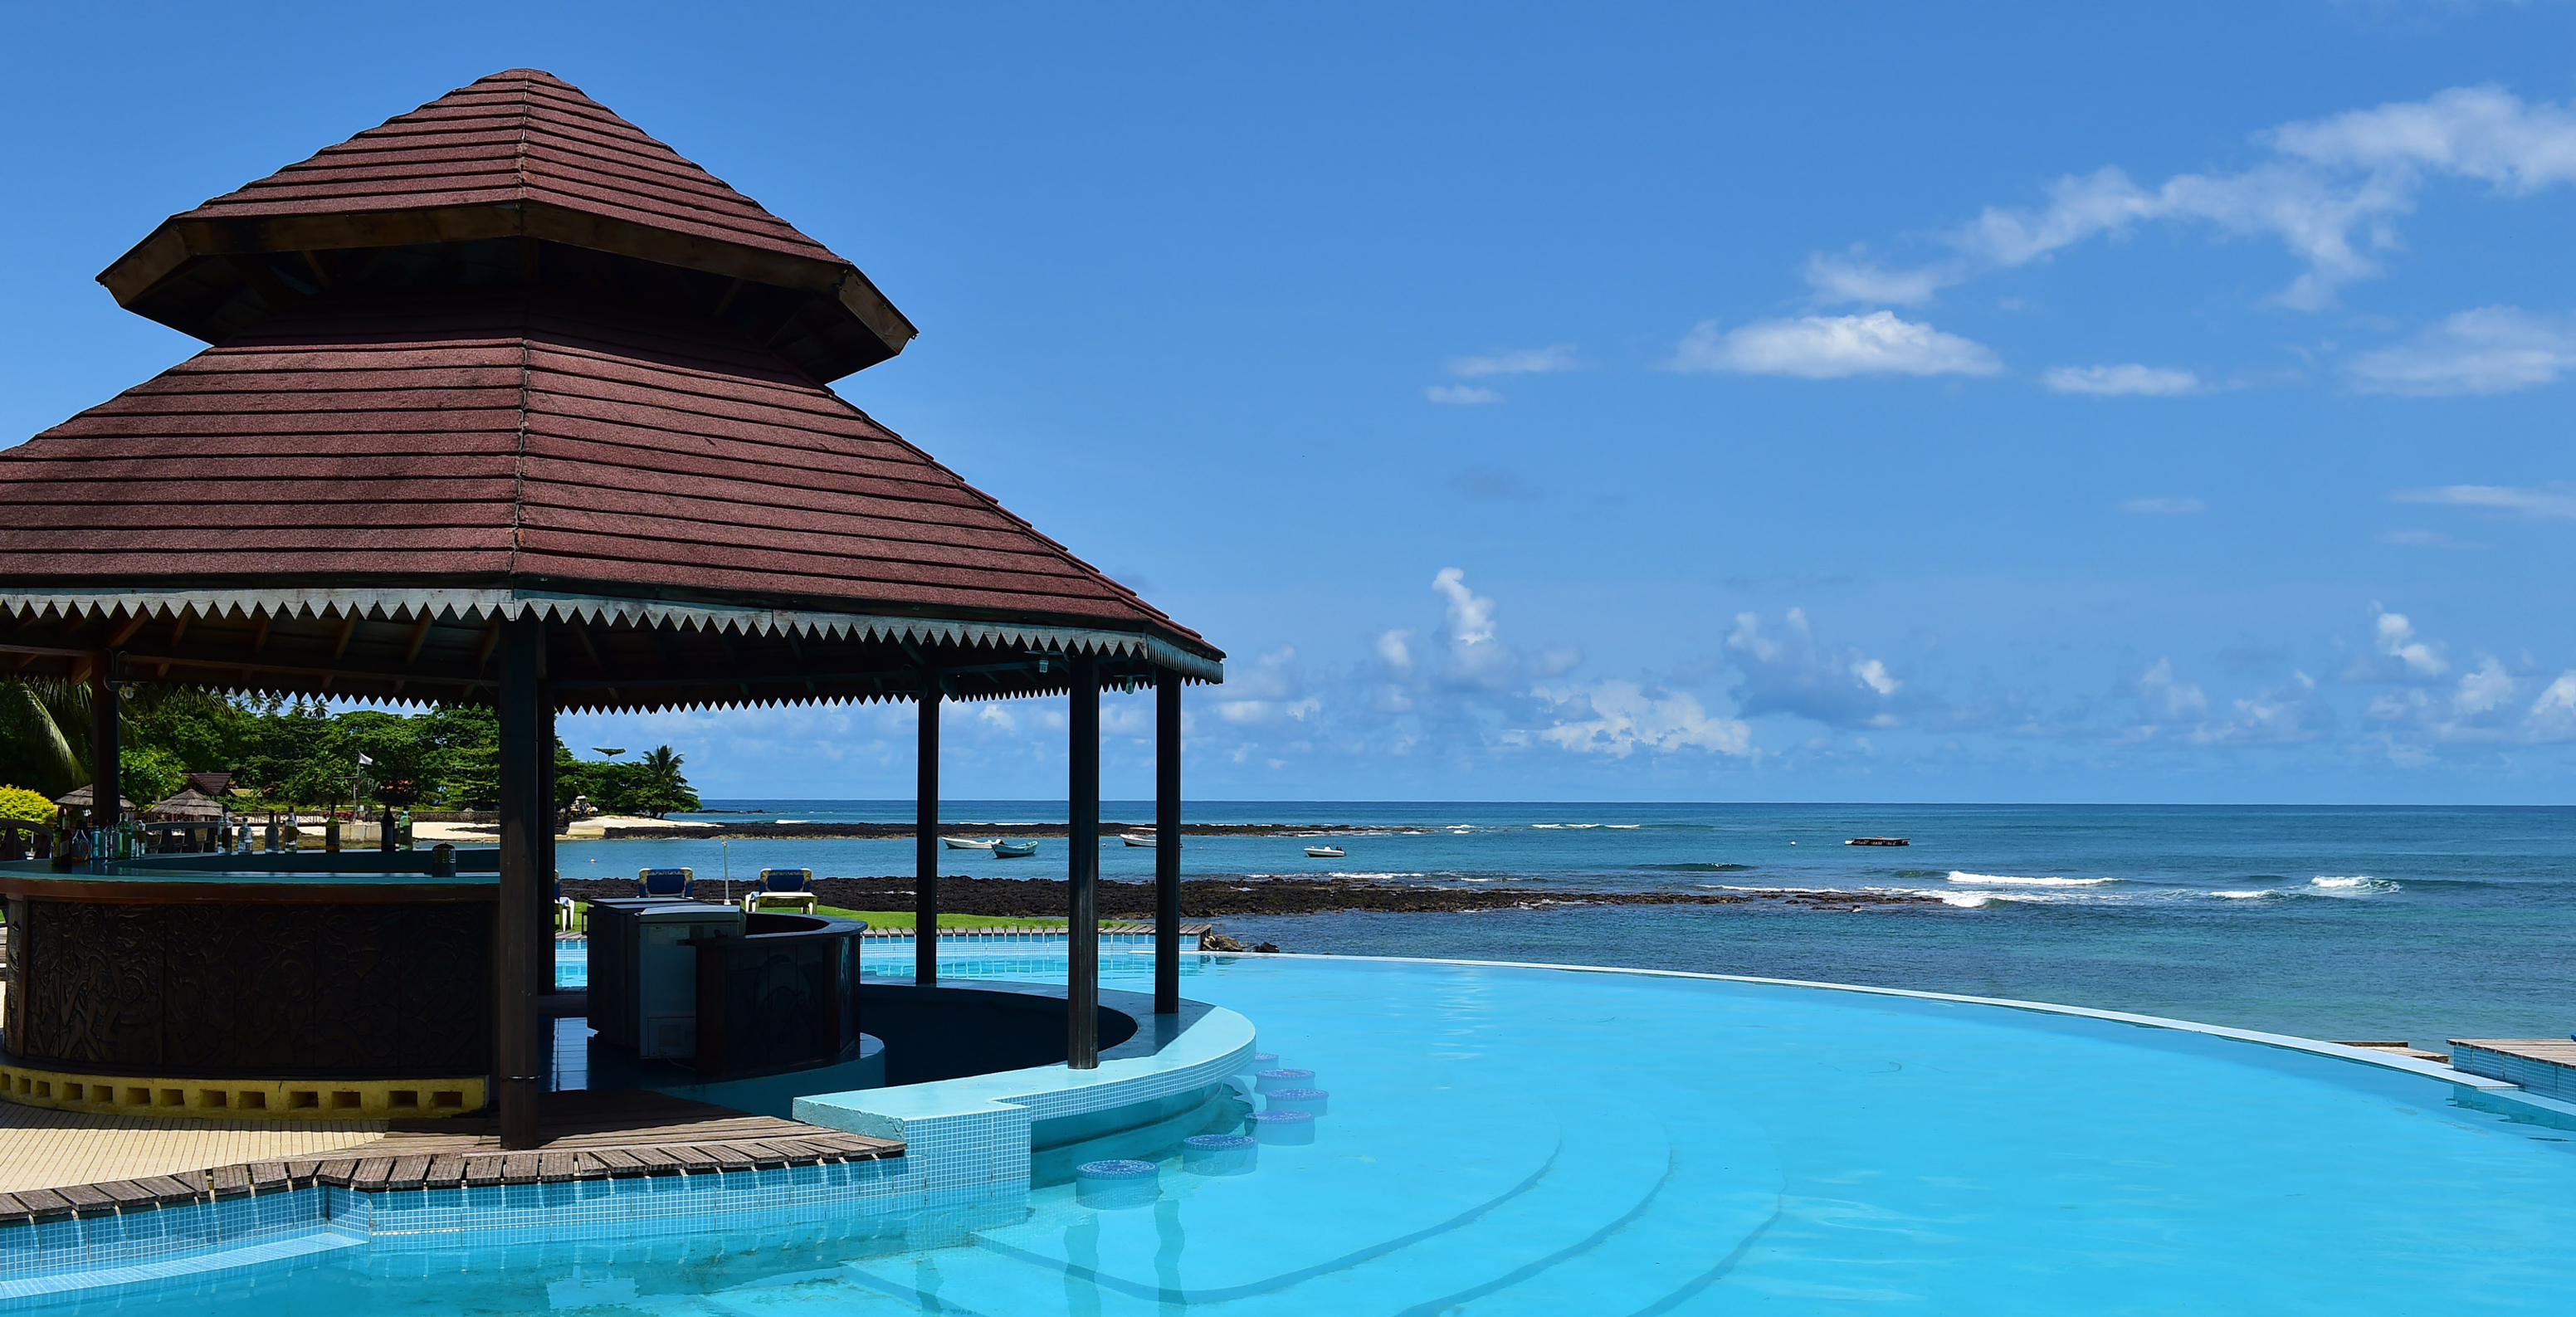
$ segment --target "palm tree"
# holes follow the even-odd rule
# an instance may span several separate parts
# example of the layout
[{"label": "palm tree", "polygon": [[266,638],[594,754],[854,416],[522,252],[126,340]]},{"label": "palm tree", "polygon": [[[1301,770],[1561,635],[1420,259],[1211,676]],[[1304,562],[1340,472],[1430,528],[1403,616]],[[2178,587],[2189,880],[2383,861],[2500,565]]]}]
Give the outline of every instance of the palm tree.
[{"label": "palm tree", "polygon": [[0,683],[0,782],[36,790],[52,798],[89,781],[90,699],[86,683],[41,678]]},{"label": "palm tree", "polygon": [[681,772],[683,758],[666,744],[653,749],[637,765],[643,770],[642,803],[652,817],[661,818],[674,809],[687,810],[699,806],[698,797]]}]

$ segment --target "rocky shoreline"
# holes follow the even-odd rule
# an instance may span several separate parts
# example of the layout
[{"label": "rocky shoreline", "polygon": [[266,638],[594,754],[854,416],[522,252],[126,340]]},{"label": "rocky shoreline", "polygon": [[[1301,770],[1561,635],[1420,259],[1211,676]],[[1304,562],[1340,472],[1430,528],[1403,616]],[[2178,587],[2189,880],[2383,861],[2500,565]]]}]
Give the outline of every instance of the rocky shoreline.
[{"label": "rocky shoreline", "polygon": [[[1183,918],[1205,919],[1236,915],[1290,915],[1354,911],[1430,913],[1600,905],[1782,906],[1833,911],[1944,905],[1938,897],[1908,893],[1764,889],[1720,892],[1656,890],[1604,892],[1516,886],[1442,887],[1340,879],[1212,879],[1187,879],[1180,885]],[[948,913],[1013,917],[1062,917],[1068,900],[1065,880],[941,877],[940,905]],[[827,877],[814,881],[823,904],[845,909],[908,910],[914,905],[914,880],[909,877]],[[1152,883],[1103,880],[1098,884],[1098,911],[1103,918],[1151,918],[1155,907]],[[563,892],[577,899],[633,895],[631,880],[566,879]]]},{"label": "rocky shoreline", "polygon": [[[914,838],[917,828],[911,823],[821,822],[698,822],[669,826],[617,826],[604,829],[603,839],[890,839]],[[1184,824],[1181,831],[1184,836],[1326,836],[1391,835],[1432,832],[1430,827],[1329,824],[1264,823],[1260,824]],[[1062,838],[1070,834],[1066,823],[1036,823],[944,824],[942,836]],[[1157,831],[1153,825],[1105,821],[1099,826],[1102,838],[1113,839],[1120,834],[1151,836]]]}]

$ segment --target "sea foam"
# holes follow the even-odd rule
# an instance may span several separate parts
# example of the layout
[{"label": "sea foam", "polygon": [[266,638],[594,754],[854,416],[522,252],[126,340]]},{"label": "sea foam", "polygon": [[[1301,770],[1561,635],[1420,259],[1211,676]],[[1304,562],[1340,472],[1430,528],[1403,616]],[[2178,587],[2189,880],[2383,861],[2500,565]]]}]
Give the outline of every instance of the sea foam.
[{"label": "sea foam", "polygon": [[2322,894],[2337,896],[2362,896],[2402,890],[2396,882],[2367,876],[2319,876],[2311,879],[2310,886]]},{"label": "sea foam", "polygon": [[2102,885],[2121,881],[2112,877],[2090,878],[2038,877],[1975,874],[1963,871],[1950,871],[1947,876],[1948,882],[1983,885],[2049,887],[2086,887]]}]

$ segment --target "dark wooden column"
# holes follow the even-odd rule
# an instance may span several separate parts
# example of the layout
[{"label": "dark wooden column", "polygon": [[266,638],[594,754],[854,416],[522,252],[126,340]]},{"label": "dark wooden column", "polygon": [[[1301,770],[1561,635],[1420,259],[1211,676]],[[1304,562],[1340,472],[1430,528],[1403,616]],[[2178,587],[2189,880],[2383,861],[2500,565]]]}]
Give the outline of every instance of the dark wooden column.
[{"label": "dark wooden column", "polygon": [[[534,836],[538,849],[535,887],[529,912],[539,936],[539,949],[531,968],[532,991],[542,996],[555,992],[553,947],[554,911],[554,888],[558,873],[555,846],[556,794],[555,711],[549,686],[540,680],[534,733],[539,775],[537,794],[541,807]],[[551,1072],[552,1029],[550,1013],[537,1024],[540,1071]]]},{"label": "dark wooden column", "polygon": [[539,740],[545,725],[543,689],[543,622],[531,613],[503,624],[499,656],[498,760],[499,882],[494,929],[495,994],[494,1005],[495,1097],[502,1148],[525,1149],[538,1146],[538,1105],[545,1079],[535,993],[536,967],[548,949],[547,927],[532,918],[545,885],[539,880],[542,849],[539,833],[548,825],[540,800],[542,752],[551,746]]},{"label": "dark wooden column", "polygon": [[934,985],[937,977],[938,866],[942,839],[938,835],[940,781],[939,754],[941,690],[926,681],[918,706],[917,755],[915,976],[918,985]]},{"label": "dark wooden column", "polygon": [[1069,1067],[1078,1070],[1098,1067],[1099,945],[1098,941],[1097,888],[1100,858],[1099,683],[1096,656],[1072,655],[1068,751],[1068,889],[1068,1015]]},{"label": "dark wooden column", "polygon": [[[121,745],[120,696],[112,681],[113,654],[99,652],[92,661],[90,683],[92,714],[91,746],[92,796],[91,826],[112,830],[120,817],[121,781],[120,757]],[[102,849],[97,857],[105,860],[112,852]]]},{"label": "dark wooden column", "polygon": [[1164,667],[1156,671],[1156,901],[1154,1007],[1157,1014],[1173,1014],[1179,1011],[1179,942],[1181,851],[1181,765],[1182,677],[1177,671]]}]

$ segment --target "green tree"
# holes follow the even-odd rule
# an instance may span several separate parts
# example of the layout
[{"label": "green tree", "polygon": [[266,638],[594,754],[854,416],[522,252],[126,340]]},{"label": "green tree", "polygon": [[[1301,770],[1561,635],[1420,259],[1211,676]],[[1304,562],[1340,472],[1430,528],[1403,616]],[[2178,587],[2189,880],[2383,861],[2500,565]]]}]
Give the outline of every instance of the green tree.
[{"label": "green tree", "polygon": [[55,816],[56,808],[49,797],[37,791],[15,786],[0,785],[0,818],[10,818],[50,823]]},{"label": "green tree", "polygon": [[0,780],[19,782],[52,799],[84,783],[89,776],[87,767],[37,687],[25,682],[0,683]]},{"label": "green tree", "polygon": [[699,798],[681,772],[683,759],[666,744],[650,751],[637,767],[643,769],[642,796],[638,803],[648,815],[658,819],[675,810],[687,811],[700,808]]},{"label": "green tree", "polygon": [[120,792],[140,810],[178,793],[184,787],[187,769],[176,755],[158,746],[145,745],[121,746],[119,758]]}]

